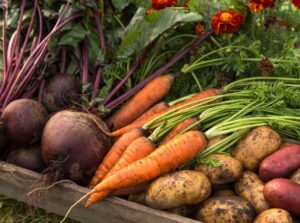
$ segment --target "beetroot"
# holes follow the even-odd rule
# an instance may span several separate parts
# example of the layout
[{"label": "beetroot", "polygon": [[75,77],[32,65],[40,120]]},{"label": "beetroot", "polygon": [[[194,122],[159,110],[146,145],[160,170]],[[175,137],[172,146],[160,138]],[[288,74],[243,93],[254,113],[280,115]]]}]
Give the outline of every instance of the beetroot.
[{"label": "beetroot", "polygon": [[8,156],[7,161],[8,162],[22,167],[31,170],[38,172],[41,172],[45,167],[41,154],[41,150],[40,145],[33,145],[28,147],[20,147],[11,151]]},{"label": "beetroot", "polygon": [[43,95],[42,101],[44,105],[49,112],[54,112],[59,111],[66,107],[70,106],[74,101],[78,101],[80,94],[81,89],[80,88],[80,84],[78,80],[71,76],[66,74],[58,74],[51,77],[46,84]]},{"label": "beetroot", "polygon": [[111,140],[100,130],[103,129],[108,130],[104,123],[95,116],[80,112],[66,110],[57,113],[49,119],[44,129],[41,142],[42,148],[42,155],[45,162],[51,171],[58,172],[55,176],[60,176],[60,178],[68,178],[81,184],[87,184],[94,173],[99,163],[101,162],[111,145]]},{"label": "beetroot", "polygon": [[20,99],[12,102],[4,109],[1,117],[4,123],[4,132],[7,137],[15,144],[24,145],[32,144],[38,142],[40,138],[42,131],[47,119],[48,114],[46,110],[42,104],[36,101],[29,99]]}]

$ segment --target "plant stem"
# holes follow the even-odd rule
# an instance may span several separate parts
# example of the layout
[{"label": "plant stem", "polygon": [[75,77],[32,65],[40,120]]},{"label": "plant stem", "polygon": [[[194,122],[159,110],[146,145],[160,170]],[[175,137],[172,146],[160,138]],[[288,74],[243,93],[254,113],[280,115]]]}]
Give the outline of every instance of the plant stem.
[{"label": "plant stem", "polygon": [[99,89],[101,80],[101,68],[99,67],[98,66],[95,79],[93,89],[91,100],[94,101],[92,100],[96,99]]},{"label": "plant stem", "polygon": [[104,35],[103,28],[100,22],[97,11],[95,10],[97,9],[93,9],[94,19],[95,17],[96,26],[97,28],[100,41],[100,47],[104,52],[106,49],[106,43]]},{"label": "plant stem", "polygon": [[120,97],[105,106],[109,109],[112,109],[116,107],[120,104],[138,91],[142,88],[148,83],[158,76],[164,73],[168,69],[189,53],[193,48],[197,46],[203,42],[215,32],[211,30],[208,31],[200,36],[185,47],[176,54],[170,61],[153,73],[146,79],[140,83],[130,90],[129,90]]}]

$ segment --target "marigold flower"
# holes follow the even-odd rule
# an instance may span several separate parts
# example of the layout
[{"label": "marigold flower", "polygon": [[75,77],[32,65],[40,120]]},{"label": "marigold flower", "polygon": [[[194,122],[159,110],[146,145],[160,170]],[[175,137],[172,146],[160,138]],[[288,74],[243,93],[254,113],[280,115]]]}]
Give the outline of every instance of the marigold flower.
[{"label": "marigold flower", "polygon": [[160,10],[167,7],[171,7],[176,5],[177,4],[177,0],[152,0],[152,9],[156,10]]},{"label": "marigold flower", "polygon": [[275,0],[250,0],[250,2],[248,4],[249,8],[251,9],[253,13],[256,13],[263,10],[267,8],[273,8],[275,4]]},{"label": "marigold flower", "polygon": [[195,23],[194,28],[194,33],[198,35],[200,35],[204,33],[205,29],[204,25],[201,21],[200,23]]},{"label": "marigold flower", "polygon": [[222,34],[226,32],[231,33],[233,33],[238,30],[241,26],[244,20],[244,16],[236,11],[235,11],[224,10],[220,11],[214,15],[212,21],[211,20],[211,25],[216,34]]},{"label": "marigold flower", "polygon": [[296,7],[300,9],[300,0],[292,0],[292,4]]}]

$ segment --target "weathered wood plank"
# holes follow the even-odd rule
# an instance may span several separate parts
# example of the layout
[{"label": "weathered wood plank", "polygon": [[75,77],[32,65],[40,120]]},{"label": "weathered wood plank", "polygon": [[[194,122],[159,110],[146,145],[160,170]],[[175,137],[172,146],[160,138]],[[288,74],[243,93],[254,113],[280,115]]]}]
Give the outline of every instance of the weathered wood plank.
[{"label": "weathered wood plank", "polygon": [[[165,212],[151,209],[151,208],[115,197],[110,197],[89,208],[84,208],[83,203],[77,206],[71,213],[69,217],[84,223],[157,223],[200,223],[197,221]],[[0,194],[24,202],[29,203],[30,201],[26,195],[29,191],[30,186],[40,178],[40,174],[0,161]],[[62,183],[50,189],[44,194],[44,198],[34,198],[34,204],[38,207],[63,216],[72,203],[73,203],[80,197],[86,193],[89,189],[70,183]]]}]

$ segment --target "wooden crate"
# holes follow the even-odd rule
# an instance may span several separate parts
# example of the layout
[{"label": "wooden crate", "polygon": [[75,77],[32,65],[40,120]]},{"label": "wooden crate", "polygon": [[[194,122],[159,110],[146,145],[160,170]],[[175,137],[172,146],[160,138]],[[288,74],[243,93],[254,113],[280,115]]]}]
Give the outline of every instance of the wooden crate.
[{"label": "wooden crate", "polygon": [[[82,203],[75,208],[74,208],[69,217],[84,223],[200,223],[197,221],[154,209],[115,197],[110,197],[88,208],[84,208]],[[30,191],[30,187],[39,179],[41,175],[32,171],[22,168],[0,161],[0,194],[17,200],[22,202],[29,203],[29,200],[26,194]],[[38,207],[53,213],[63,216],[72,203],[87,192],[88,188],[81,187],[73,183],[66,182],[55,186],[47,191],[42,198],[34,198],[34,204]]]}]

